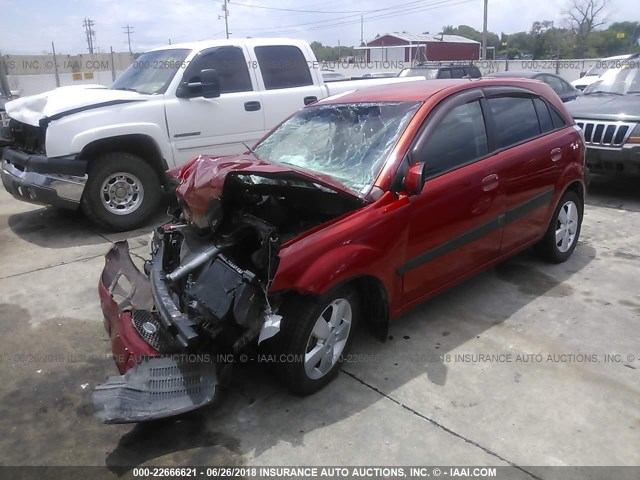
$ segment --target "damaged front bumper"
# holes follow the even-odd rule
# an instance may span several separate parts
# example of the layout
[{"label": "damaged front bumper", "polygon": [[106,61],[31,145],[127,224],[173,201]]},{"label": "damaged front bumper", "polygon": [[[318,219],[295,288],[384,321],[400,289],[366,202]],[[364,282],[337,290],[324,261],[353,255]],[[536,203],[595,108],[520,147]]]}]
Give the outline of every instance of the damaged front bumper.
[{"label": "damaged front bumper", "polygon": [[[136,268],[130,256],[127,241],[115,243],[105,257],[105,266],[98,287],[106,330],[111,339],[113,357],[122,376],[109,377],[105,383],[96,387],[92,398],[98,415],[104,423],[131,423],[162,418],[187,412],[209,404],[215,399],[217,380],[217,366],[210,356],[191,354],[183,347],[192,343],[197,336],[194,330],[188,331],[183,318],[165,288],[151,288],[150,279]],[[158,285],[161,281],[158,273],[150,275]],[[169,332],[175,332],[172,321],[180,326],[175,337]]]}]

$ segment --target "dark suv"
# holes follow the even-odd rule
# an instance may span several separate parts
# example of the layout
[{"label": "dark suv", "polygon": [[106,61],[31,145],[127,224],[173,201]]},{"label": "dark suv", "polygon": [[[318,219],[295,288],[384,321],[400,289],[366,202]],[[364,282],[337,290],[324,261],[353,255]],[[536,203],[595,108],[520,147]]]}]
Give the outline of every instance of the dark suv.
[{"label": "dark suv", "polygon": [[586,88],[583,94],[574,101],[567,104],[567,108],[574,118],[576,123],[583,131],[587,148],[586,163],[591,173],[640,175],[640,57],[636,56],[617,69],[610,69],[601,76],[599,80]]},{"label": "dark suv", "polygon": [[464,78],[479,78],[482,76],[480,70],[475,65],[454,65],[420,64],[418,66],[404,69],[399,73],[398,77],[423,76],[428,80],[437,79]]}]

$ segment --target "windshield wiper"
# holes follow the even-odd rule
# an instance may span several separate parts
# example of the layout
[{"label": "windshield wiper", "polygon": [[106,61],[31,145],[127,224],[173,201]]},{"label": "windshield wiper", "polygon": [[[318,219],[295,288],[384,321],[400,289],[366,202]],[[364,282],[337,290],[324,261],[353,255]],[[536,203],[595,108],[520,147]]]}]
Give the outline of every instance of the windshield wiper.
[{"label": "windshield wiper", "polygon": [[139,91],[133,88],[129,87],[118,87],[114,89],[116,90],[127,91],[137,92],[135,93],[140,93]]},{"label": "windshield wiper", "polygon": [[602,91],[593,91],[585,93],[583,95],[602,94],[607,94],[612,95],[623,96],[624,94],[616,92]]},{"label": "windshield wiper", "polygon": [[247,143],[243,142],[242,143],[247,149],[256,159],[260,160],[260,159],[254,149],[250,147]]}]

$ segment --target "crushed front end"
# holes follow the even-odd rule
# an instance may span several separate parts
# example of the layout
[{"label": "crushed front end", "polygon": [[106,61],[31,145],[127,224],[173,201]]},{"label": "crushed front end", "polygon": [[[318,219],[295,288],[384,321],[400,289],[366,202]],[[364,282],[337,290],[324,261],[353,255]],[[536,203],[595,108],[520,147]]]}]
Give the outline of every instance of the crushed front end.
[{"label": "crushed front end", "polygon": [[172,221],[155,229],[150,244],[152,257],[144,263],[144,274],[133,265],[126,242],[115,243],[107,255],[99,289],[106,330],[111,338],[114,357],[121,376],[111,378],[94,391],[94,402],[101,418],[108,423],[138,422],[179,414],[211,403],[215,398],[219,379],[227,376],[236,355],[249,346],[258,344],[279,333],[281,317],[277,313],[284,295],[269,291],[280,262],[279,254],[283,244],[362,205],[360,200],[341,195],[326,185],[257,161],[199,158],[174,173],[180,181],[176,193],[180,204]]}]

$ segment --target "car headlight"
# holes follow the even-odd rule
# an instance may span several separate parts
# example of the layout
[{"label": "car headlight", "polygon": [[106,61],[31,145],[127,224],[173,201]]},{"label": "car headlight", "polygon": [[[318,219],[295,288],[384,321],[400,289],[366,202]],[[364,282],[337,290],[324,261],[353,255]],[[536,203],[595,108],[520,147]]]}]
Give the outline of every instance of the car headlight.
[{"label": "car headlight", "polygon": [[633,131],[631,133],[627,140],[626,144],[640,144],[640,124],[637,124]]}]

